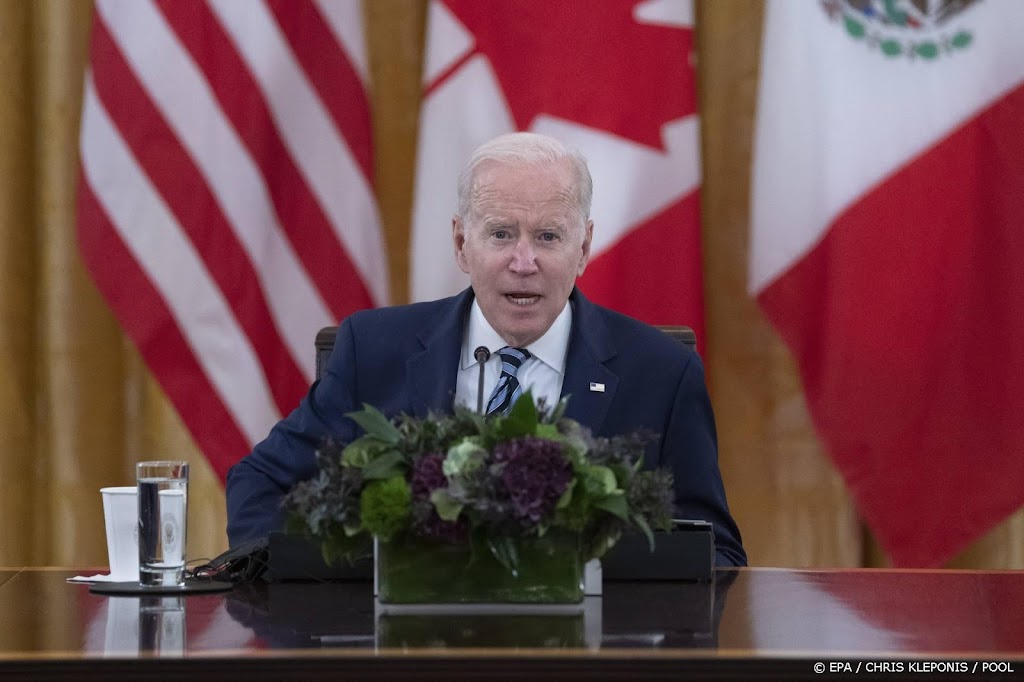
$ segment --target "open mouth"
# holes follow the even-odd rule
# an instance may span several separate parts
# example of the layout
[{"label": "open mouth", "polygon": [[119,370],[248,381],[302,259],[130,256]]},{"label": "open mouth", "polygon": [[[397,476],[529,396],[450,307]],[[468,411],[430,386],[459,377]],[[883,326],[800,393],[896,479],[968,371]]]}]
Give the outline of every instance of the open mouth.
[{"label": "open mouth", "polygon": [[516,293],[505,294],[505,298],[516,305],[523,306],[527,306],[535,303],[539,300],[540,296],[532,294],[516,292]]}]

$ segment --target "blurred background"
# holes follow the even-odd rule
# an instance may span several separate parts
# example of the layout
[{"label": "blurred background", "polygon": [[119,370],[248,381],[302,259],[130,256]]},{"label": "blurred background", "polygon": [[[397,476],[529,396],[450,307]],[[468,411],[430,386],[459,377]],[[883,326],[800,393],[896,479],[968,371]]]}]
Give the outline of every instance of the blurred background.
[{"label": "blurred background", "polygon": [[[107,562],[99,487],[133,483],[133,463],[145,459],[183,458],[192,462],[188,556],[211,557],[226,549],[223,487],[82,264],[76,233],[76,196],[79,174],[79,135],[93,8],[86,0],[0,0],[0,331],[0,565],[102,566]],[[700,207],[705,318],[704,352],[719,431],[720,461],[731,507],[739,524],[752,566],[885,566],[887,560],[861,522],[841,479],[812,428],[794,361],[750,297],[747,284],[751,167],[763,8],[760,0],[698,0],[695,4],[695,68],[697,73],[702,171]],[[370,0],[364,9],[374,181],[387,262],[392,304],[410,300],[410,245],[427,12],[427,0]],[[1024,515],[1018,512],[947,564],[958,567],[1024,568]],[[437,240],[448,240],[448,224],[439,224]]]}]

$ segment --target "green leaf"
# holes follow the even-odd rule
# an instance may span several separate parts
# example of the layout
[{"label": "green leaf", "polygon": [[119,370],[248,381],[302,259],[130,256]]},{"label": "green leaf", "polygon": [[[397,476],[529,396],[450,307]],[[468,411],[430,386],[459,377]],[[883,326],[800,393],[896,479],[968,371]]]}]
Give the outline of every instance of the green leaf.
[{"label": "green leaf", "polygon": [[516,544],[513,539],[507,536],[496,537],[488,538],[487,543],[491,552],[501,565],[509,571],[514,577],[518,577],[518,555]]},{"label": "green leaf", "polygon": [[933,59],[937,57],[939,53],[938,46],[933,42],[929,41],[920,44],[916,46],[915,50],[917,54],[926,59]]},{"label": "green leaf", "polygon": [[321,555],[324,561],[327,566],[332,566],[336,560],[341,558],[343,554],[336,545],[325,542],[321,544]]},{"label": "green leaf", "polygon": [[880,43],[880,48],[882,52],[888,56],[897,56],[901,54],[903,50],[902,45],[898,40],[885,40]]},{"label": "green leaf", "polygon": [[965,31],[961,31],[952,37],[951,44],[957,48],[965,48],[972,42],[972,33]]},{"label": "green leaf", "polygon": [[341,459],[341,465],[358,468],[363,468],[372,459],[372,450],[379,445],[379,441],[373,437],[364,435],[354,441],[344,448]]},{"label": "green leaf", "polygon": [[572,501],[573,495],[573,491],[576,485],[577,479],[575,478],[570,480],[566,489],[559,499],[556,505],[556,509],[563,509],[569,506]]},{"label": "green leaf", "polygon": [[372,546],[369,540],[365,535],[351,539],[333,532],[321,537],[320,548],[321,554],[326,564],[333,565],[342,561],[350,565],[356,561],[372,555]]},{"label": "green leaf", "polygon": [[401,436],[399,431],[385,415],[371,405],[364,403],[362,411],[350,412],[345,415],[354,421],[370,436],[385,443],[393,445],[400,443]]},{"label": "green leaf", "polygon": [[862,38],[866,33],[864,25],[848,16],[844,16],[844,25],[848,33],[855,38]]},{"label": "green leaf", "polygon": [[586,457],[588,450],[587,444],[579,433],[570,433],[561,435],[561,439],[565,447],[565,456],[572,463],[575,470],[581,470],[588,466]]},{"label": "green leaf", "polygon": [[621,536],[620,532],[613,530],[608,530],[597,533],[591,540],[591,544],[586,553],[587,557],[594,559],[601,558],[609,549],[615,545]]},{"label": "green leaf", "polygon": [[557,428],[554,424],[539,423],[536,429],[536,436],[544,439],[561,441],[563,439]]},{"label": "green leaf", "polygon": [[550,417],[549,421],[554,424],[555,423],[562,419],[567,408],[568,401],[571,396],[567,395],[562,397],[554,409]]},{"label": "green leaf", "polygon": [[285,518],[285,531],[287,534],[298,535],[305,535],[310,531],[308,522],[305,517],[291,513]]},{"label": "green leaf", "polygon": [[646,520],[642,515],[632,513],[631,518],[633,522],[644,534],[648,541],[650,553],[655,551],[655,541],[653,532]]},{"label": "green leaf", "polygon": [[626,462],[616,462],[609,464],[608,467],[614,477],[616,488],[624,487],[626,486],[619,485],[619,482],[629,482],[634,476],[634,472],[631,465]]},{"label": "green leaf", "polygon": [[395,451],[391,451],[369,461],[363,468],[363,477],[365,480],[384,479],[391,478],[404,475],[404,471],[399,465],[403,460],[403,455],[399,452]]},{"label": "green leaf", "polygon": [[629,514],[628,505],[625,496],[620,492],[617,494],[611,495],[594,501],[594,507],[602,509],[625,521],[629,521]]},{"label": "green leaf", "polygon": [[510,439],[523,436],[534,435],[538,424],[538,416],[531,390],[526,390],[514,403],[508,415],[501,423],[499,428],[502,439]]},{"label": "green leaf", "polygon": [[611,469],[605,466],[596,465],[587,467],[586,471],[587,479],[587,486],[589,490],[597,495],[609,495],[615,492],[618,488],[615,476]]},{"label": "green leaf", "polygon": [[470,559],[467,565],[470,566],[474,565],[490,552],[488,545],[488,540],[486,530],[482,527],[475,527],[471,526],[469,536]]},{"label": "green leaf", "polygon": [[431,494],[430,498],[440,518],[446,521],[453,522],[457,520],[464,506],[457,502],[443,489],[435,489]]}]

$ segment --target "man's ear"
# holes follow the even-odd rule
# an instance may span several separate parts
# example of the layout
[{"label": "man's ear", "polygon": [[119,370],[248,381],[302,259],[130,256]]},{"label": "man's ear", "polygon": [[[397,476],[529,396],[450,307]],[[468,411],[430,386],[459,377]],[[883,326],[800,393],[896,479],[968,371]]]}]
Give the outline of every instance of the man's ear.
[{"label": "man's ear", "polygon": [[577,276],[582,276],[589,261],[591,250],[591,246],[594,222],[588,219],[585,226],[585,232],[583,242],[581,246],[582,252],[578,269]]},{"label": "man's ear", "polygon": [[465,252],[465,245],[466,237],[464,224],[460,216],[456,214],[452,220],[452,232],[453,244],[456,260],[461,270],[469,275],[468,263]]}]

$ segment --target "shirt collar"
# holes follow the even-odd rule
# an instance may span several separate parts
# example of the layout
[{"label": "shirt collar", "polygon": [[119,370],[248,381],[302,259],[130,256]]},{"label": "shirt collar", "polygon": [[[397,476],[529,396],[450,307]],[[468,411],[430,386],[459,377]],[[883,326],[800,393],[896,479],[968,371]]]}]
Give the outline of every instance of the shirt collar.
[{"label": "shirt collar", "polygon": [[[558,373],[563,374],[572,321],[572,308],[567,300],[563,309],[543,336],[526,347],[532,355]],[[485,346],[492,355],[502,348],[508,345],[491,326],[484,316],[477,300],[474,298],[468,318],[465,340],[462,347],[461,368],[467,369],[477,363],[472,354],[477,347]]]}]

